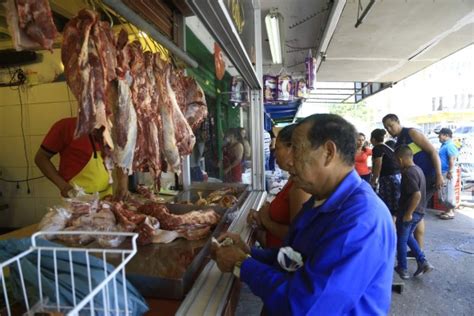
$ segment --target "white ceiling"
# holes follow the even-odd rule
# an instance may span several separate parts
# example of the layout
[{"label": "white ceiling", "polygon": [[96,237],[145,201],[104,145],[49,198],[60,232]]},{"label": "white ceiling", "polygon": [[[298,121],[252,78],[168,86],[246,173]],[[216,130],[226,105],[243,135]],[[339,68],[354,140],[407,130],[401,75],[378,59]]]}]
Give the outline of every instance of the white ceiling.
[{"label": "white ceiling", "polygon": [[[396,82],[405,78],[474,42],[474,0],[404,0],[376,1],[361,25],[356,29],[358,1],[354,0],[347,0],[345,6],[329,45],[325,53],[326,57],[318,71],[318,81]],[[370,0],[361,0],[363,8],[368,4]]]},{"label": "white ceiling", "polygon": [[285,45],[283,54],[284,58],[284,70],[289,73],[302,75],[304,70],[304,61],[308,53],[310,48],[317,49],[321,40],[332,5],[332,0],[261,0],[261,7],[262,19],[261,18],[263,44],[262,43],[263,55],[263,65],[264,73],[269,73],[278,74],[282,69],[282,65],[272,65],[271,55],[269,47],[265,24],[265,16],[269,13],[270,9],[275,8],[282,14],[284,19],[285,39]]}]

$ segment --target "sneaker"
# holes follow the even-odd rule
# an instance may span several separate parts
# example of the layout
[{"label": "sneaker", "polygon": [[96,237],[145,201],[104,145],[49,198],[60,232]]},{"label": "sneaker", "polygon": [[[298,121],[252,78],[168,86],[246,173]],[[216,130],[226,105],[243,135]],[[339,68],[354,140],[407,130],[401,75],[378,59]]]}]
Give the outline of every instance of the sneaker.
[{"label": "sneaker", "polygon": [[408,275],[408,271],[403,269],[398,266],[396,268],[395,266],[395,271],[397,272],[401,279],[406,280],[410,278],[409,273]]},{"label": "sneaker", "polygon": [[407,253],[407,258],[410,259],[415,259],[415,255],[414,254],[410,249]]},{"label": "sneaker", "polygon": [[414,274],[414,277],[418,277],[429,272],[433,270],[434,268],[428,261],[424,261],[421,265],[418,265],[418,267]]}]

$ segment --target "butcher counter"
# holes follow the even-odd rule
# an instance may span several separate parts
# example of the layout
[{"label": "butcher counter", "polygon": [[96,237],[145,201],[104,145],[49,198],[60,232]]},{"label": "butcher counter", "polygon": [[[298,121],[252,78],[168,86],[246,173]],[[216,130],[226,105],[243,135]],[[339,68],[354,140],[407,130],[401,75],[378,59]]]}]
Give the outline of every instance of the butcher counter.
[{"label": "butcher counter", "polygon": [[[184,299],[169,299],[149,297],[146,293],[141,293],[145,296],[150,308],[149,315],[232,315],[237,305],[240,291],[240,282],[237,282],[233,275],[229,273],[221,273],[214,261],[210,260],[206,257],[200,262],[201,266],[197,268],[197,271],[192,278],[189,292],[185,295]],[[250,191],[238,207],[237,211],[233,213],[233,220],[227,228],[228,231],[240,234],[244,240],[250,240],[251,234],[251,229],[246,223],[246,219],[248,212],[251,208],[258,208],[263,202],[266,196],[266,192],[256,191]],[[31,236],[37,229],[37,225],[34,224],[0,236],[0,239],[22,238]]]}]

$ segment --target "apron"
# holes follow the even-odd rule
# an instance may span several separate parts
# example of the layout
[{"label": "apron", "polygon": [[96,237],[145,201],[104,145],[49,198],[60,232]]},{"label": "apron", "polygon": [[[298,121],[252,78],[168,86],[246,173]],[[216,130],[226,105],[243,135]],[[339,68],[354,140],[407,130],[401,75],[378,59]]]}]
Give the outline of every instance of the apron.
[{"label": "apron", "polygon": [[72,178],[69,182],[72,185],[76,185],[84,189],[86,194],[92,194],[98,191],[100,198],[102,198],[108,195],[112,195],[112,186],[109,180],[109,174],[104,165],[104,162],[100,154],[96,150],[93,140],[90,138],[93,149],[93,152],[90,159],[80,172]]}]

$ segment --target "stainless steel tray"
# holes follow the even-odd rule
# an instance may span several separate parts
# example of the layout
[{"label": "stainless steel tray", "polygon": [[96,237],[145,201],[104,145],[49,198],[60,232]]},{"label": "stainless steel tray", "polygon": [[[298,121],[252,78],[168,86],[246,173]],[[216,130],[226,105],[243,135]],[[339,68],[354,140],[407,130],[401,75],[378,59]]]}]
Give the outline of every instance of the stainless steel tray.
[{"label": "stainless steel tray", "polygon": [[[133,258],[126,266],[127,279],[138,289],[143,296],[155,298],[178,299],[182,299],[189,290],[208,256],[212,236],[218,236],[221,232],[225,231],[230,223],[228,217],[229,214],[237,210],[237,205],[227,209],[216,206],[211,206],[199,207],[191,205],[179,204],[166,204],[171,212],[177,214],[181,214],[189,212],[193,210],[212,208],[222,216],[220,221],[209,237],[201,240],[194,241],[190,241],[180,238],[168,244],[151,244],[143,246],[138,246],[137,254]],[[112,259],[109,262],[114,265],[116,260]]]}]

